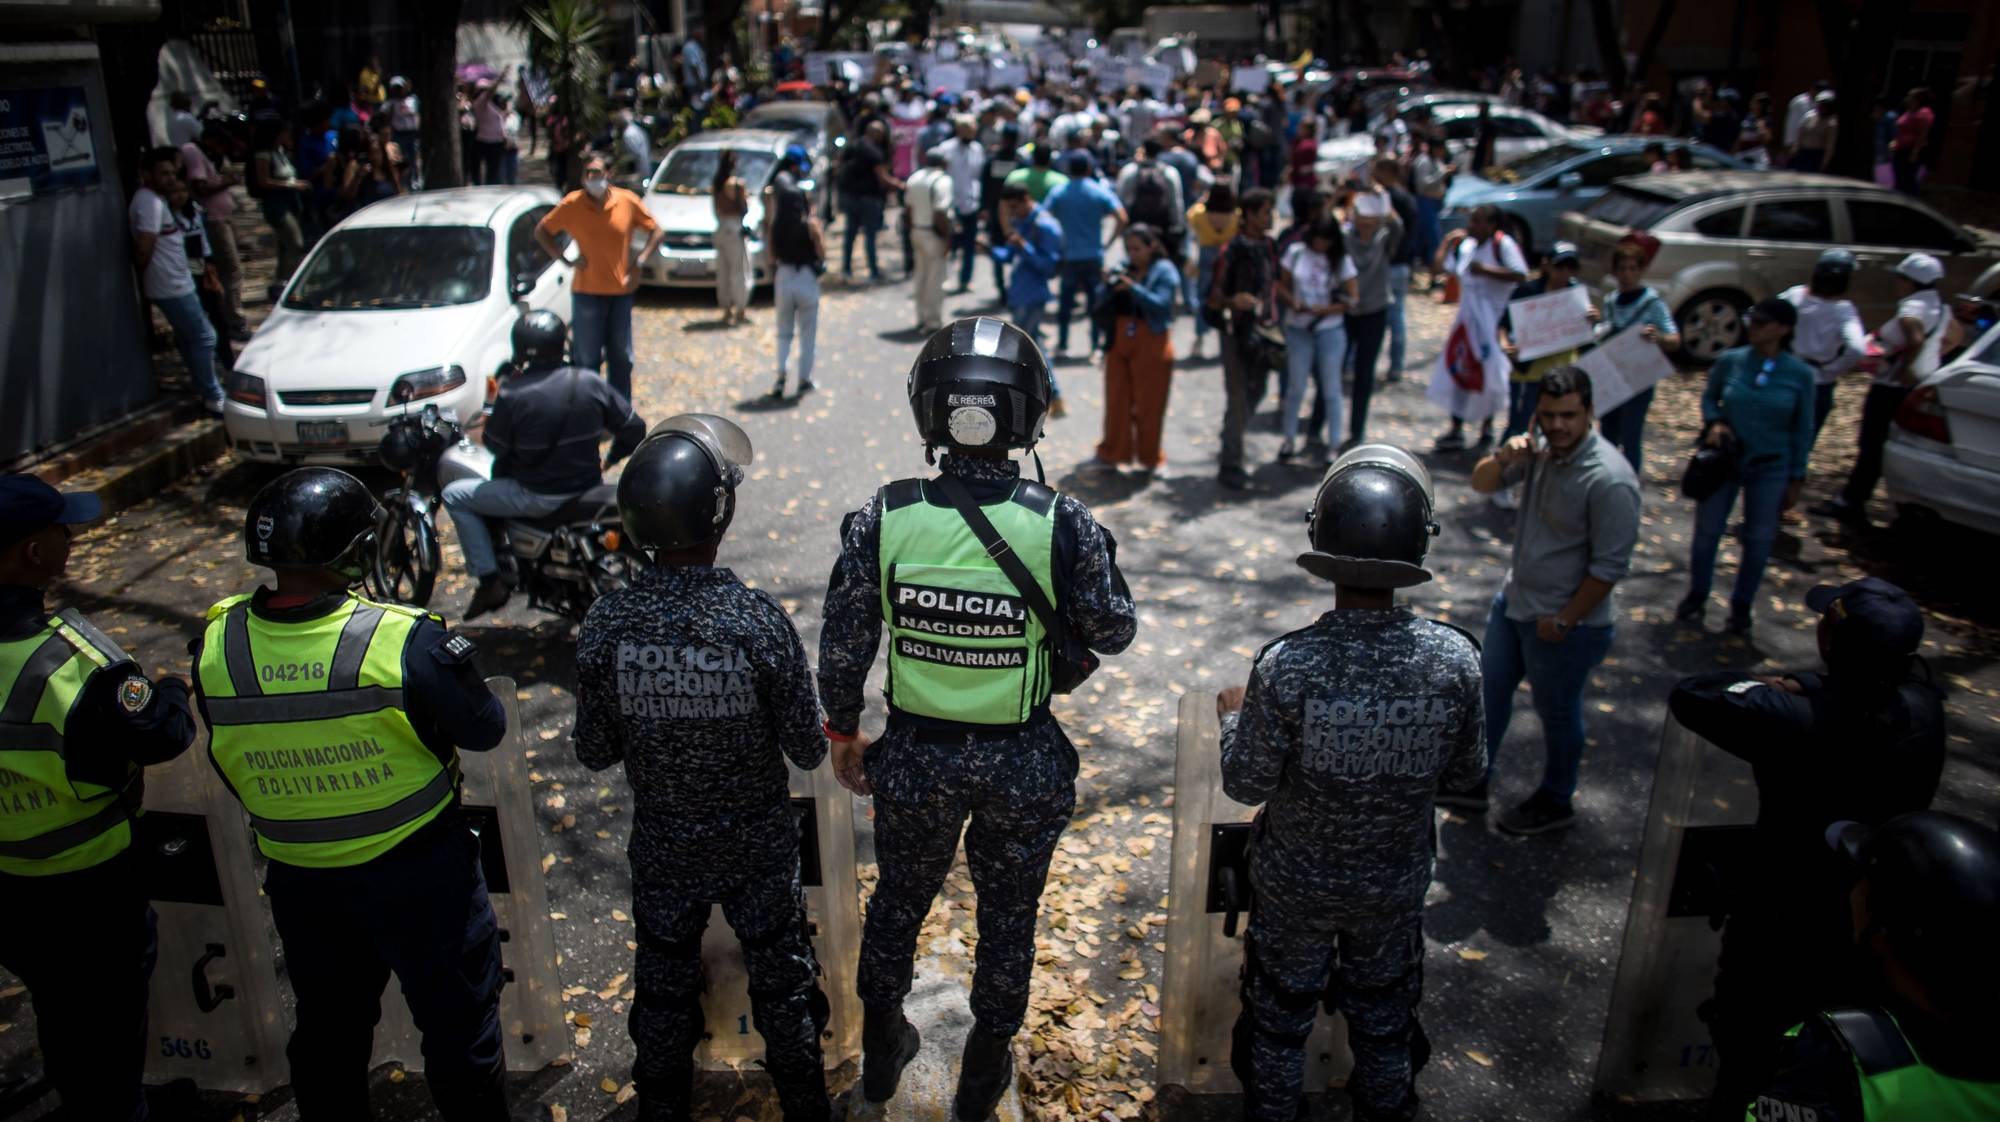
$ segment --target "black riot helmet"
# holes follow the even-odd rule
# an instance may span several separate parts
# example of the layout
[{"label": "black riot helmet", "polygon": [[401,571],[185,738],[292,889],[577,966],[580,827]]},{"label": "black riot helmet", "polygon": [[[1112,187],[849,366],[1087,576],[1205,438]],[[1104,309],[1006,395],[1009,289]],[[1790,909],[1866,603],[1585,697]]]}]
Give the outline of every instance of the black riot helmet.
[{"label": "black riot helmet", "polygon": [[635,544],[648,551],[677,551],[719,542],[733,519],[736,488],[744,477],[743,468],[753,461],[752,445],[741,428],[725,418],[707,414],[685,414],[667,419],[654,427],[628,461],[617,486],[617,502],[624,528]]},{"label": "black riot helmet", "polygon": [[1844,295],[1857,266],[1857,258],[1849,249],[1833,248],[1822,252],[1816,260],[1809,286],[1810,292],[1825,297]]},{"label": "black riot helmet", "polygon": [[1955,815],[1931,810],[1900,815],[1874,827],[1852,821],[1836,823],[1826,831],[1829,843],[1850,861],[1859,877],[1868,883],[1868,911],[1874,930],[1885,933],[1900,958],[1924,975],[1926,964],[1948,972],[1968,970],[1975,958],[1990,978],[1995,970],[1985,961],[2000,942],[2000,833]]},{"label": "black riot helmet", "polygon": [[906,387],[913,415],[927,448],[970,449],[1028,449],[1040,439],[1044,416],[1053,394],[1049,365],[1034,340],[1015,325],[990,317],[967,317],[946,325],[929,338],[911,369]]},{"label": "black riot helmet", "polygon": [[1362,588],[1393,589],[1420,584],[1432,578],[1423,566],[1431,541],[1440,531],[1433,517],[1433,491],[1426,467],[1403,450],[1383,443],[1355,447],[1329,466],[1306,517],[1312,550],[1299,556],[1297,563],[1309,573],[1340,585]]},{"label": "black riot helmet", "polygon": [[326,467],[306,467],[287,472],[264,486],[250,502],[245,521],[245,557],[253,564],[269,568],[325,569],[357,582],[364,576],[365,560],[382,509],[364,483],[346,472]]},{"label": "black riot helmet", "polygon": [[519,317],[512,328],[511,341],[514,363],[523,370],[553,368],[563,364],[566,351],[567,329],[562,319],[552,311],[538,308]]}]

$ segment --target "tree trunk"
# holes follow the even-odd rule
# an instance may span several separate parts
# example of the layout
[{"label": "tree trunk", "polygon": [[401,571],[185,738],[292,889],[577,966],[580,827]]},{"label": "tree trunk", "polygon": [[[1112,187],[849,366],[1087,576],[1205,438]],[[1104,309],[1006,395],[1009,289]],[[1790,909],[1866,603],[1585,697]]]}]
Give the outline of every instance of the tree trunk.
[{"label": "tree trunk", "polygon": [[[1592,22],[1602,73],[1611,90],[1622,95],[1629,83],[1618,14],[1612,0],[1591,0]],[[1664,8],[1671,8],[1673,0],[1660,0]],[[1564,32],[1565,38],[1568,34],[1567,23]]]},{"label": "tree trunk", "polygon": [[[1655,17],[1637,53],[1635,66],[1628,81],[1643,83],[1647,81],[1660,44],[1676,10],[1678,0],[1659,0],[1659,6],[1655,13]],[[1625,90],[1619,89],[1621,97]]]},{"label": "tree trunk", "polygon": [[745,56],[738,46],[735,23],[744,8],[744,0],[702,0],[704,45],[712,72],[723,67],[725,58],[739,65],[745,61]]},{"label": "tree trunk", "polygon": [[1873,99],[1882,89],[1893,48],[1898,4],[1884,0],[1867,0],[1851,15],[1846,0],[1818,0],[1828,59],[1833,71],[1839,119],[1835,149],[1828,171],[1861,179],[1872,179],[1875,157]]},{"label": "tree trunk", "polygon": [[427,0],[410,8],[415,29],[415,47],[419,63],[414,81],[421,108],[420,127],[421,168],[426,189],[464,186],[457,106],[456,75],[456,35],[464,0]]}]

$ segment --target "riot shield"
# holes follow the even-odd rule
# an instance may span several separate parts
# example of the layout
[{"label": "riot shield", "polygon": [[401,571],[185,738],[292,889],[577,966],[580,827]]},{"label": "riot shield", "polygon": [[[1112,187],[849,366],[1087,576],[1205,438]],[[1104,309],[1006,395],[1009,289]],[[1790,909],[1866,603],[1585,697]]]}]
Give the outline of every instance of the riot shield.
[{"label": "riot shield", "polygon": [[[1193,1094],[1241,1094],[1242,1089],[1229,1065],[1232,1029],[1240,1011],[1245,927],[1252,906],[1246,850],[1254,809],[1233,801],[1221,791],[1219,732],[1214,692],[1192,692],[1182,696],[1179,717],[1167,947],[1162,994],[1158,1078],[1161,1086],[1178,1086]],[[1352,1066],[1343,1017],[1323,1009],[1305,1046],[1307,1092],[1343,1083]]]},{"label": "riot shield", "polygon": [[[825,1067],[832,1069],[859,1054],[862,1012],[855,986],[860,938],[859,902],[852,798],[834,777],[830,759],[809,773],[788,765],[793,807],[799,819],[801,836],[801,876],[806,897],[808,926],[821,975],[819,983],[830,1004],[829,1019],[821,1035]],[[741,947],[717,905],[712,911],[702,944],[704,1037],[697,1054],[699,1066],[708,1070],[745,1069],[763,1056],[763,1043],[752,1022],[747,979]]]},{"label": "riot shield", "polygon": [[1669,715],[1665,727],[1596,1080],[1597,1091],[1621,1100],[1652,1101],[1706,1097],[1712,1089],[1717,1066],[1707,1027],[1696,1008],[1712,994],[1720,941],[1718,920],[1727,908],[1722,873],[1734,863],[1731,854],[1745,846],[1757,809],[1757,794],[1749,765],[1696,736]]},{"label": "riot shield", "polygon": [[144,814],[136,820],[134,837],[158,919],[158,954],[150,985],[147,1083],[190,1079],[204,1089],[260,1095],[288,1081],[285,1047],[289,1032],[256,871],[254,842],[245,813],[210,766],[204,741],[170,762],[147,770]]},{"label": "riot shield", "polygon": [[[489,753],[461,753],[462,811],[481,840],[482,868],[501,932],[504,984],[500,1014],[508,1070],[533,1072],[571,1054],[571,1038],[564,1021],[554,939],[542,870],[540,843],[514,679],[491,676],[486,683],[505,708],[509,735]],[[421,1039],[397,985],[384,992],[371,1068],[394,1061],[413,1071],[422,1071]]]}]

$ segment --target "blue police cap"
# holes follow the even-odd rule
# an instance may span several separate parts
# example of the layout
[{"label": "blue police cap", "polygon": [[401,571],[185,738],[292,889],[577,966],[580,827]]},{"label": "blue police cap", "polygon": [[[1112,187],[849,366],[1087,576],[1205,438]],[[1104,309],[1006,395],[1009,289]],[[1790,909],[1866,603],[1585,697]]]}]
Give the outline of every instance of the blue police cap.
[{"label": "blue police cap", "polygon": [[1838,659],[1870,664],[1899,663],[1918,651],[1926,624],[1921,610],[1903,589],[1879,578],[1867,577],[1842,585],[1820,585],[1807,592],[1807,607],[1832,621],[1832,654]]},{"label": "blue police cap", "polygon": [[89,523],[101,515],[101,503],[95,494],[86,492],[64,493],[38,478],[29,474],[11,473],[0,477],[0,548],[8,547],[52,525]]}]

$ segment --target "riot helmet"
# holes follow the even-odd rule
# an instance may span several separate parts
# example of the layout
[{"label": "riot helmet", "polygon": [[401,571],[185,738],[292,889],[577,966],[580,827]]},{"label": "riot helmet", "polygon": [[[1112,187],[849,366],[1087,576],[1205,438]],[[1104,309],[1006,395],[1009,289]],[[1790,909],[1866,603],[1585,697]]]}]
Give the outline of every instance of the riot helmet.
[{"label": "riot helmet", "polygon": [[1868,882],[1868,913],[1873,931],[1886,934],[1899,956],[1916,967],[1928,962],[1947,970],[1964,970],[1975,957],[1983,966],[1993,946],[2000,943],[2000,833],[1958,816],[1934,810],[1902,814],[1876,826],[1850,821],[1836,823],[1827,830],[1827,841],[1850,862],[1859,878]]},{"label": "riot helmet", "polygon": [[1298,556],[1297,563],[1309,573],[1340,585],[1361,588],[1396,589],[1430,581],[1431,573],[1423,567],[1431,541],[1440,529],[1433,516],[1433,491],[1427,468],[1407,452],[1386,444],[1366,444],[1350,450],[1328,467],[1306,517],[1312,550]]},{"label": "riot helmet", "polygon": [[678,551],[719,542],[733,519],[736,490],[754,456],[749,438],[739,426],[724,418],[708,414],[682,414],[658,423],[634,452],[622,474],[617,487],[617,502],[624,528],[635,544],[648,551]]},{"label": "riot helmet", "polygon": [[1851,251],[1839,247],[1823,251],[1816,260],[1809,285],[1810,292],[1824,296],[1837,296],[1845,293],[1856,269],[1857,259]]},{"label": "riot helmet", "polygon": [[907,391],[914,419],[928,449],[1029,449],[1038,441],[1054,387],[1047,362],[1036,342],[1018,327],[998,319],[983,316],[960,319],[936,331],[925,344],[908,375]]},{"label": "riot helmet", "polygon": [[538,308],[519,317],[512,328],[511,339],[514,363],[523,370],[552,368],[563,364],[565,357],[568,330],[564,321],[552,311]]},{"label": "riot helmet", "polygon": [[245,523],[245,556],[251,563],[268,568],[326,569],[356,582],[362,578],[381,509],[367,487],[351,474],[329,467],[304,467],[283,474],[260,489],[248,507]]}]

